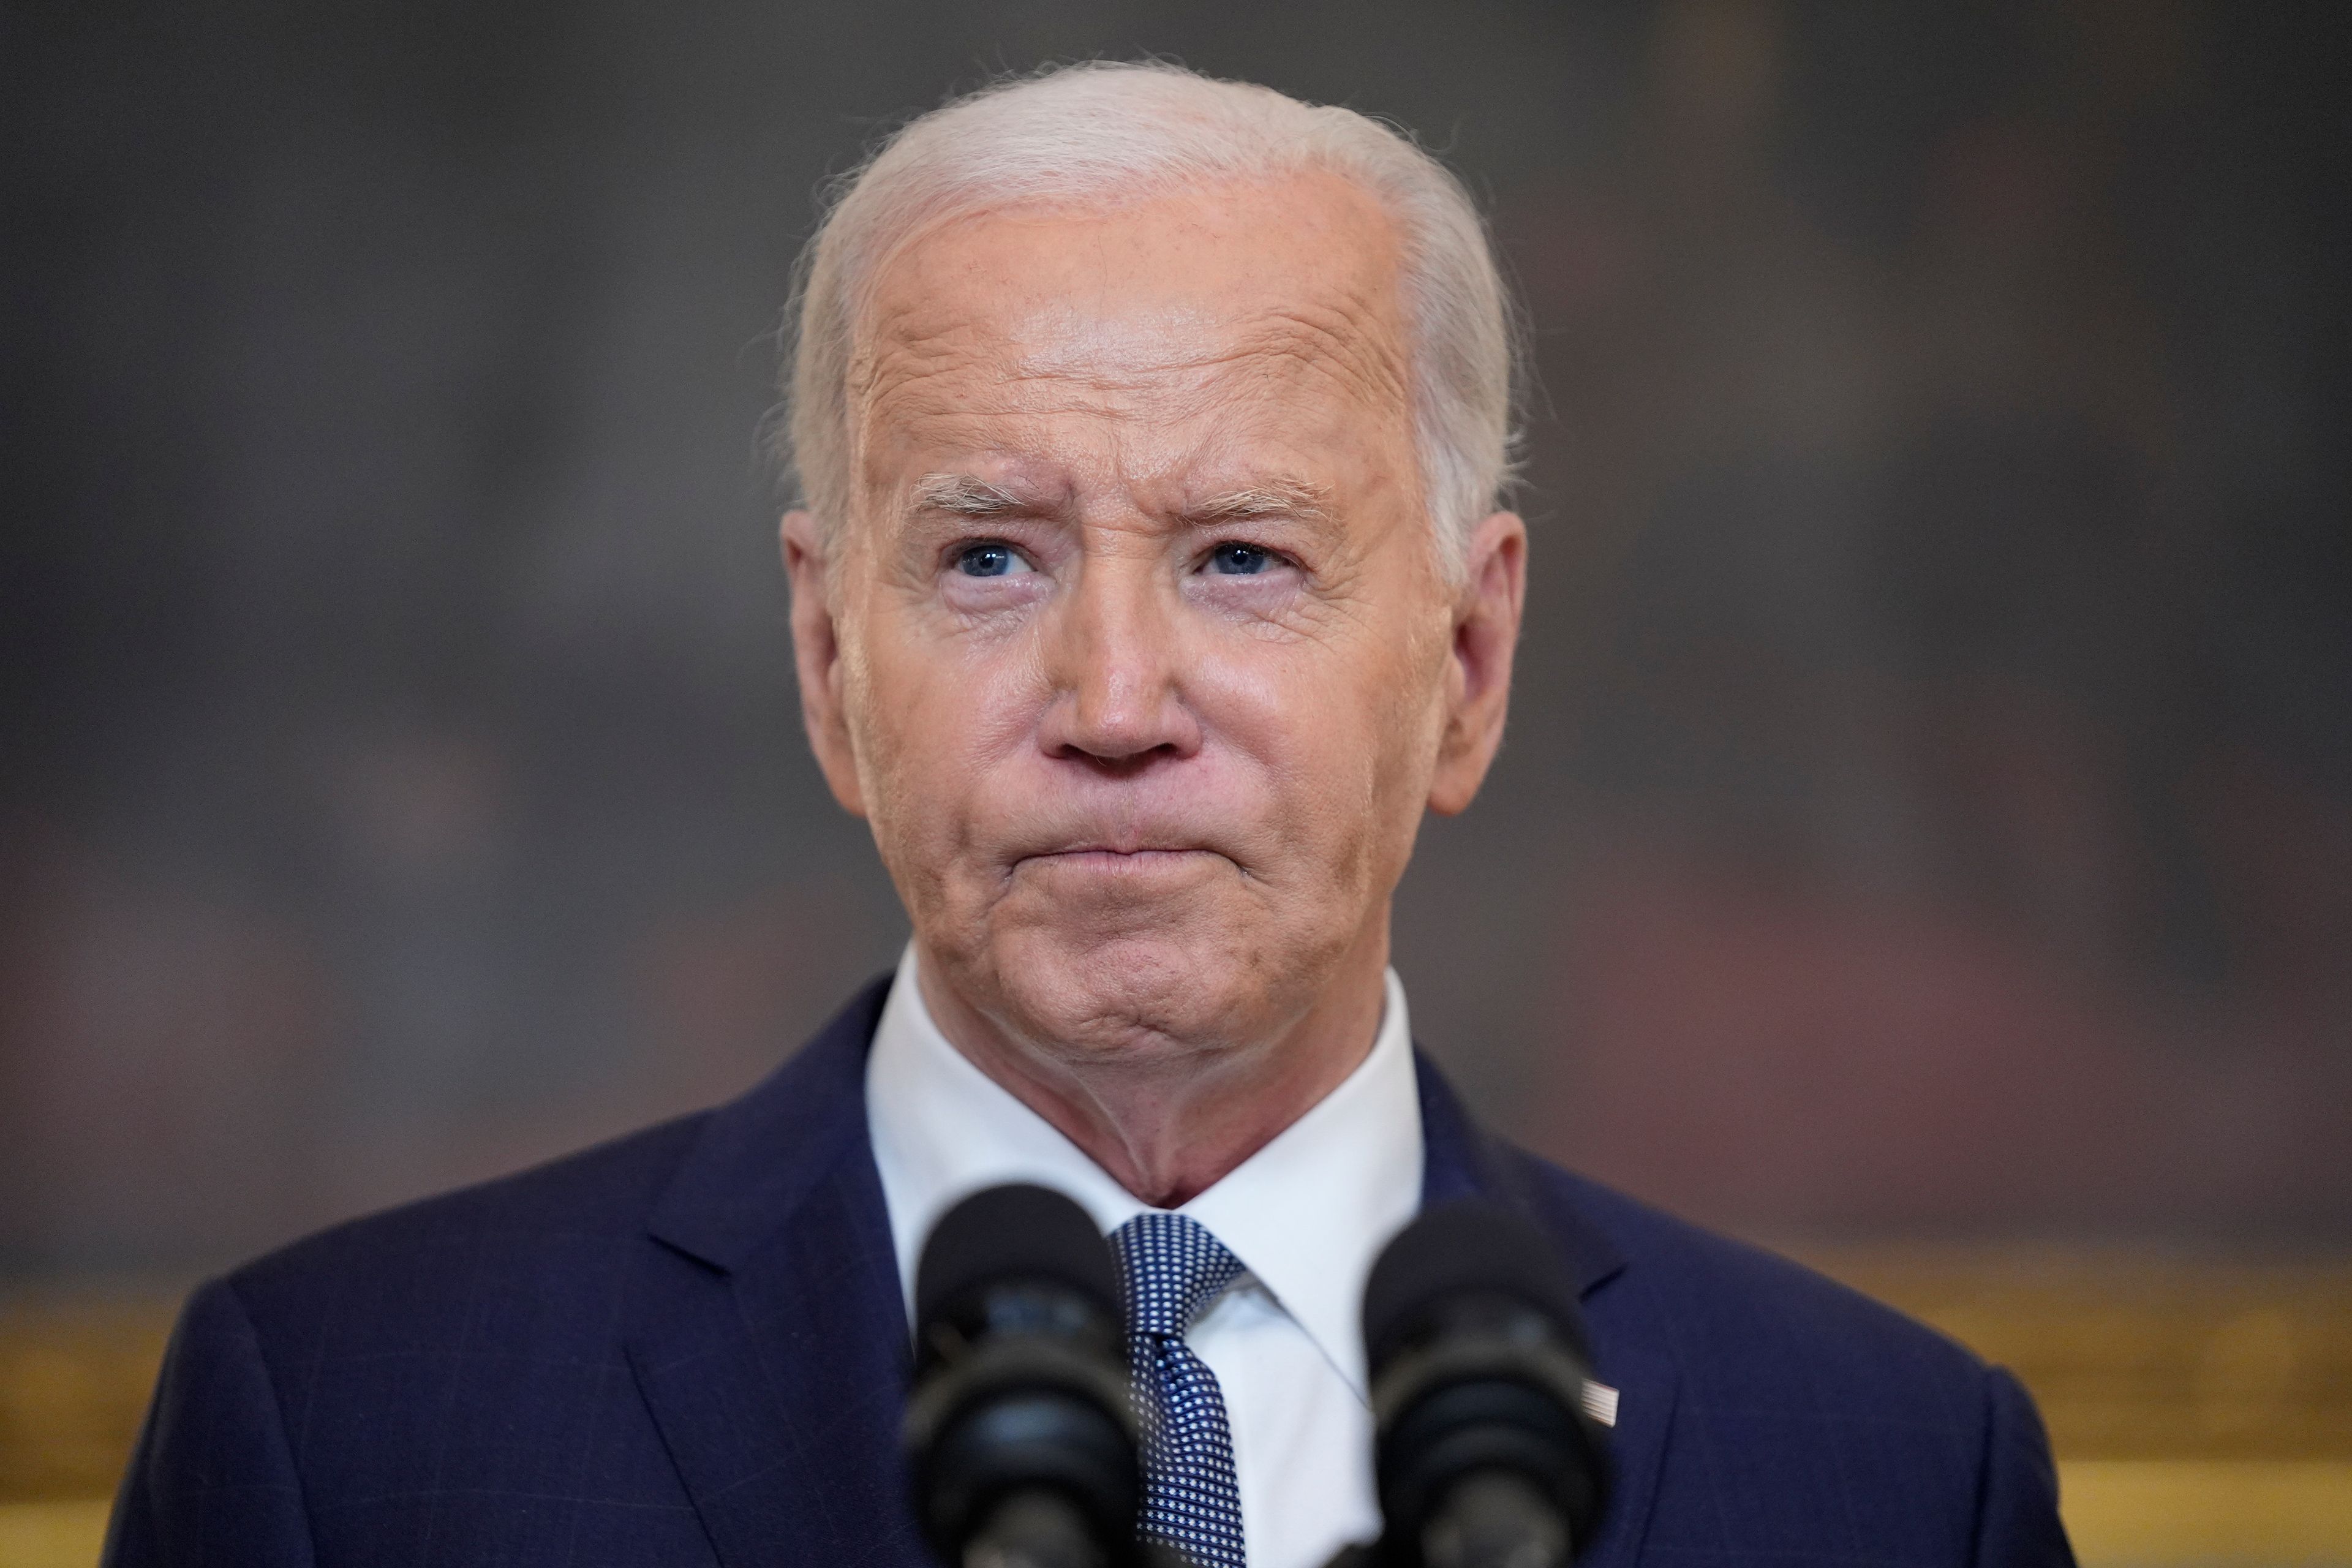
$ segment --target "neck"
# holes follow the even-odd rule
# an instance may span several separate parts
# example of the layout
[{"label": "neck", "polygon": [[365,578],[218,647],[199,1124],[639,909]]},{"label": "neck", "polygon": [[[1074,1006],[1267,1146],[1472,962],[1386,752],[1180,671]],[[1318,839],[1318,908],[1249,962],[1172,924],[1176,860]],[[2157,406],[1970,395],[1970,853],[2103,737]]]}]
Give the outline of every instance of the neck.
[{"label": "neck", "polygon": [[1385,1004],[1385,930],[1360,953],[1352,952],[1303,1014],[1263,1041],[1203,1046],[1162,1039],[1115,1056],[1075,1050],[1013,1034],[936,978],[938,968],[925,960],[917,966],[925,1004],[950,1043],[990,1077],[1067,1137],[1133,1195],[1159,1208],[1176,1207],[1216,1184],[1337,1088],[1370,1055]]}]

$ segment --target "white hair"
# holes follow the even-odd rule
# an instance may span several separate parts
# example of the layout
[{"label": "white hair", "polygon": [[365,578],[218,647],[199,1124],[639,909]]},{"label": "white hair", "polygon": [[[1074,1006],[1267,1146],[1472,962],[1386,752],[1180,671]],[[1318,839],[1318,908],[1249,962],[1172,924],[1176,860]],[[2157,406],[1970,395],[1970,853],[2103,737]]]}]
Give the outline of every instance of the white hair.
[{"label": "white hair", "polygon": [[791,319],[794,327],[779,448],[825,540],[837,540],[851,496],[848,384],[855,335],[875,279],[898,248],[940,222],[1024,204],[1078,202],[1115,206],[1213,181],[1272,179],[1311,169],[1341,174],[1371,195],[1397,226],[1411,344],[1413,430],[1423,492],[1441,566],[1459,579],[1471,531],[1495,506],[1512,473],[1516,342],[1510,301],[1477,209],[1462,183],[1405,133],[1348,108],[1307,105],[1264,86],[1213,79],[1168,62],[1094,62],[1058,67],[991,85],[911,121],[835,185],[831,203],[801,258]]}]

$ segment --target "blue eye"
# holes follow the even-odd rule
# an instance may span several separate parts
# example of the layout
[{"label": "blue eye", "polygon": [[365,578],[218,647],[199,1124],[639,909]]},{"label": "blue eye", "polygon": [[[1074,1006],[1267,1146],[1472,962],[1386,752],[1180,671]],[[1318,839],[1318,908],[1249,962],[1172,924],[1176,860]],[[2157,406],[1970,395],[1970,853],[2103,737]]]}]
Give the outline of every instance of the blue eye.
[{"label": "blue eye", "polygon": [[1210,559],[1213,569],[1220,574],[1237,575],[1260,574],[1275,563],[1272,553],[1262,547],[1238,542],[1227,542],[1217,545],[1213,551]]},{"label": "blue eye", "polygon": [[1021,563],[1018,554],[1008,545],[992,542],[975,544],[963,549],[958,555],[955,563],[958,570],[968,576],[987,578],[1009,575]]}]

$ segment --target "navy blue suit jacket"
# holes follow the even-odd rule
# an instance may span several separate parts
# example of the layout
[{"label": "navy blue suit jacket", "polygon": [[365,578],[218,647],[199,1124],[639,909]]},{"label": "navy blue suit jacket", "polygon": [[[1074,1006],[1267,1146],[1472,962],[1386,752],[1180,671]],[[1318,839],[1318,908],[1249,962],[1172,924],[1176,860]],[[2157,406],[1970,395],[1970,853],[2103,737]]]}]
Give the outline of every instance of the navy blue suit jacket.
[{"label": "navy blue suit jacket", "polygon": [[[877,983],[771,1078],[739,1100],[509,1179],[341,1226],[269,1256],[198,1290],[186,1306],[118,1506],[106,1560],[119,1568],[623,1564],[926,1564],[904,1496],[897,1438],[910,1357],[891,1237],[864,1117],[863,1063],[887,986]],[[1706,1235],[1486,1138],[1424,1062],[1421,1070],[1429,1201],[1476,1193],[1521,1205],[1553,1235],[1582,1295],[1601,1380],[1622,1390],[1614,1498],[1588,1563],[1932,1565],[2068,1563],[2046,1444],[2032,1403],[2011,1377],[1887,1310],[1790,1264]]]}]

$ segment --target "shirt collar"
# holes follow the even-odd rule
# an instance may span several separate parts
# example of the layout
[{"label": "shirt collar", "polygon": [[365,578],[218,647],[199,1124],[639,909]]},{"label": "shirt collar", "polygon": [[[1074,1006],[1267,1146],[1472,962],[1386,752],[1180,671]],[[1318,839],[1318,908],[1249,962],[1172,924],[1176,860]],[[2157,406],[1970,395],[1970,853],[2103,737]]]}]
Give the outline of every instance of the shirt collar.
[{"label": "shirt collar", "polygon": [[[1198,1220],[1239,1258],[1360,1397],[1367,1384],[1360,1319],[1362,1288],[1380,1248],[1420,1206],[1424,1155],[1420,1105],[1403,988],[1392,969],[1385,975],[1385,1005],[1372,1049],[1345,1080],[1242,1164],[1177,1211]],[[954,1202],[985,1186],[1021,1180],[1056,1188],[1080,1204],[1106,1234],[1149,1208],[1044,1119],[978,1068],[943,1037],[921,999],[911,943],[898,967],[866,1064],[867,1117],[910,1315],[915,1269],[929,1229]]]}]

